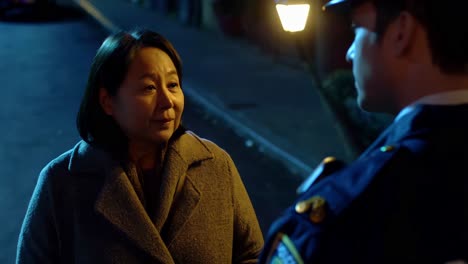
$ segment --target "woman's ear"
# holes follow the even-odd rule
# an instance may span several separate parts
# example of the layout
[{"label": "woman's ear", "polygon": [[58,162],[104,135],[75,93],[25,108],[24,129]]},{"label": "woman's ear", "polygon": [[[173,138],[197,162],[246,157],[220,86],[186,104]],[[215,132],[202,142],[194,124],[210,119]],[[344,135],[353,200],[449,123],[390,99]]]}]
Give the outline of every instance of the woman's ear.
[{"label": "woman's ear", "polygon": [[106,89],[101,87],[99,90],[99,102],[104,112],[108,115],[112,116],[113,114],[113,106],[112,97],[111,97]]}]

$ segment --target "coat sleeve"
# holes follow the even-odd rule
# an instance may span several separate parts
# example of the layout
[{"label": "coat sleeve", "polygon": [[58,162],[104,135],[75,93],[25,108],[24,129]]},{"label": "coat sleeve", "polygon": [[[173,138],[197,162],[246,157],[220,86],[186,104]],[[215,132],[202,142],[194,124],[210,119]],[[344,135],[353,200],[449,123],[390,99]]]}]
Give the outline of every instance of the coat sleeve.
[{"label": "coat sleeve", "polygon": [[256,263],[264,242],[262,233],[253,207],[247,192],[235,165],[230,157],[228,155],[228,167],[233,180],[233,194],[234,216],[234,230],[233,253],[233,258],[232,263]]},{"label": "coat sleeve", "polygon": [[48,166],[41,171],[24,219],[20,233],[17,248],[16,263],[20,264],[25,263],[58,263],[59,253],[59,242],[56,224],[56,220],[52,203],[51,172],[51,168]]}]

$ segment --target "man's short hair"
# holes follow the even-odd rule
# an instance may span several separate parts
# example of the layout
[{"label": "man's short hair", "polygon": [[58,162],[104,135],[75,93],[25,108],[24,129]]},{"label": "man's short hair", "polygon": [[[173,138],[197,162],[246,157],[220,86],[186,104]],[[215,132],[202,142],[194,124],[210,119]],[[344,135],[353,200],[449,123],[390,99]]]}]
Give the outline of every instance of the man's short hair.
[{"label": "man's short hair", "polygon": [[430,0],[371,0],[374,4],[377,10],[377,33],[382,34],[393,20],[397,17],[399,13],[405,10],[412,14],[426,30],[432,55],[433,62],[440,67],[443,72],[448,73],[466,73],[468,64],[468,29],[467,25],[468,19],[467,12],[468,4],[468,0],[446,0],[442,1]]},{"label": "man's short hair", "polygon": [[468,0],[362,0],[346,0],[344,1],[336,1],[338,6],[353,8],[367,1],[372,2],[376,8],[377,12],[376,33],[380,36],[385,32],[391,22],[403,11],[407,11],[415,17],[427,31],[429,44],[432,54],[433,62],[440,67],[443,72],[448,73],[468,73],[468,26],[468,17],[467,13],[468,7]]}]

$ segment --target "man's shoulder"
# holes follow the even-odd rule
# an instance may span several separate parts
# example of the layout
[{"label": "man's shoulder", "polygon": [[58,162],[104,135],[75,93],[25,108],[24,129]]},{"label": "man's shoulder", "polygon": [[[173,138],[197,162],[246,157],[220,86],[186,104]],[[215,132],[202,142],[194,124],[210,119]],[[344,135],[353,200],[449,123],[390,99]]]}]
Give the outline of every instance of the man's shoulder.
[{"label": "man's shoulder", "polygon": [[[307,184],[303,184],[298,190],[299,194],[296,205],[304,201],[309,201],[314,198],[318,197],[327,203],[327,209],[332,215],[336,216],[340,215],[342,211],[349,207],[360,196],[371,188],[378,188],[383,187],[389,189],[396,189],[399,187],[393,185],[399,184],[400,180],[407,177],[411,177],[411,173],[416,173],[427,165],[428,159],[424,154],[429,150],[429,146],[428,142],[420,138],[412,138],[391,144],[375,147],[364,155],[348,165],[334,159],[330,162],[326,162],[327,158],[311,175],[310,178],[315,178]],[[384,182],[387,184],[381,185],[371,184],[376,181]],[[303,182],[307,183],[308,179]]]}]

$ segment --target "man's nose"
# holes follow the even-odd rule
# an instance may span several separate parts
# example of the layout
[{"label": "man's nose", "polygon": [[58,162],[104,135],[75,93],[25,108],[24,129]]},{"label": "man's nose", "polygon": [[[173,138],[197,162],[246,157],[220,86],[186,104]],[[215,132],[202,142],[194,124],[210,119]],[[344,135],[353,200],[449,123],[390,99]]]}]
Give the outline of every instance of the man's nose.
[{"label": "man's nose", "polygon": [[346,54],[346,60],[351,63],[352,63],[355,54],[354,41],[349,48]]}]

